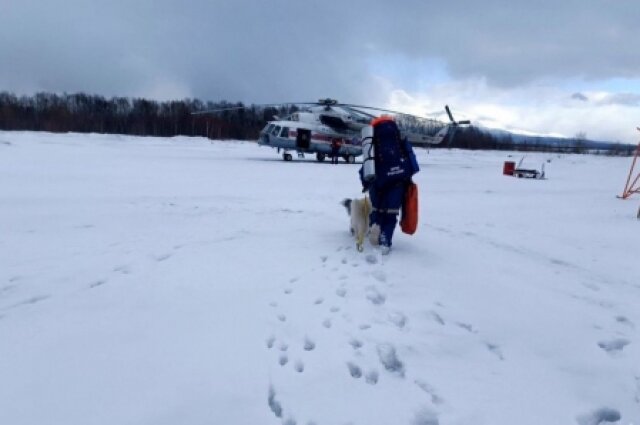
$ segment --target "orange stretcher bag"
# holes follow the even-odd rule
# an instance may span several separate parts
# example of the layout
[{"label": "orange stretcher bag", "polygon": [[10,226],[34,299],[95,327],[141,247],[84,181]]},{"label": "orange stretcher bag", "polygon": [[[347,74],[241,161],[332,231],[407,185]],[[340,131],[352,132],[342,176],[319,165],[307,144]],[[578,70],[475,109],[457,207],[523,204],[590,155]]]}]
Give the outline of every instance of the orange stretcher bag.
[{"label": "orange stretcher bag", "polygon": [[414,182],[410,182],[405,193],[404,201],[403,201],[400,225],[402,232],[410,235],[414,234],[417,229],[418,219],[418,187]]}]

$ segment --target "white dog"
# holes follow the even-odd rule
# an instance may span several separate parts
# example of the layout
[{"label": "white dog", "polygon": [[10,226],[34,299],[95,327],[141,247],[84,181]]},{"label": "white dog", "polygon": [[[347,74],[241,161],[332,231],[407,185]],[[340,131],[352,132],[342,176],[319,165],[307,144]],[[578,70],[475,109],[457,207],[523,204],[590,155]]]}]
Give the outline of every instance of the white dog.
[{"label": "white dog", "polygon": [[[357,199],[344,199],[341,204],[345,207],[350,218],[350,228],[351,234],[355,236],[357,250],[361,252],[363,251],[363,245],[365,236],[369,233],[369,216],[372,210],[371,200],[367,197]],[[375,225],[371,230],[372,233],[377,233],[377,237],[372,238],[370,233],[370,239],[373,245],[377,245],[379,234],[379,226]]]}]

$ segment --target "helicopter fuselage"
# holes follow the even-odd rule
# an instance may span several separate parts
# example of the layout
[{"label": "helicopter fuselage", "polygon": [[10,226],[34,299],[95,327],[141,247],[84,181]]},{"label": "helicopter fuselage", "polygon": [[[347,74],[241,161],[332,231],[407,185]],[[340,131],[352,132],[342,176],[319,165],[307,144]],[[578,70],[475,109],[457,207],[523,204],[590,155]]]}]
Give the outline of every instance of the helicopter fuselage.
[{"label": "helicopter fuselage", "polygon": [[292,159],[288,151],[295,151],[303,155],[307,153],[315,153],[318,160],[322,161],[327,156],[332,155],[334,146],[338,146],[338,156],[343,158],[350,163],[354,162],[356,157],[362,155],[362,148],[360,144],[360,131],[348,129],[340,131],[323,124],[318,120],[314,120],[313,114],[298,113],[293,115],[291,120],[270,121],[261,132],[258,141],[259,145],[271,147],[284,150],[283,159],[288,160]]}]

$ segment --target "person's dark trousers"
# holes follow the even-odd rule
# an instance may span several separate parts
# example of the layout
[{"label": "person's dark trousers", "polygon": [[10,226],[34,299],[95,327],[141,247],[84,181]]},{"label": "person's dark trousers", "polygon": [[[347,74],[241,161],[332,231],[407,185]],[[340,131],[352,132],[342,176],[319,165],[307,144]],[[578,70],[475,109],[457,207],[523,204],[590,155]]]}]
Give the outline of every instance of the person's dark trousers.
[{"label": "person's dark trousers", "polygon": [[380,245],[391,247],[393,234],[397,223],[397,218],[404,196],[405,188],[405,184],[401,183],[388,188],[380,189],[374,185],[369,189],[369,194],[373,209],[370,215],[370,225],[378,224],[381,230],[380,241]]}]

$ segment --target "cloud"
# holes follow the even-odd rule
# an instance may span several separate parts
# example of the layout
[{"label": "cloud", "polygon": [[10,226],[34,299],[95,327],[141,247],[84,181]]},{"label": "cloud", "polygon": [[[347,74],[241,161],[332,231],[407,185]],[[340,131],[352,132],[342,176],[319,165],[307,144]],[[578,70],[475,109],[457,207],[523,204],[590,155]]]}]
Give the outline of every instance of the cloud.
[{"label": "cloud", "polygon": [[587,96],[581,93],[575,93],[571,95],[571,99],[587,102],[589,99]]},{"label": "cloud", "polygon": [[[23,0],[3,2],[0,18],[0,89],[28,95],[36,90],[97,93],[105,95],[144,96],[162,98],[192,96],[207,100],[223,100],[261,103],[307,101],[330,96],[343,101],[387,107],[409,108],[423,114],[441,109],[444,103],[501,121],[530,120],[521,110],[538,117],[546,107],[557,117],[558,107],[576,114],[583,108],[598,107],[601,112],[611,107],[634,108],[639,105],[634,91],[624,87],[614,90],[597,87],[602,81],[640,82],[640,58],[629,43],[640,38],[636,17],[640,14],[640,2],[625,0],[610,2],[595,0],[538,1],[534,2],[497,0],[432,3],[421,0],[406,0],[396,5],[377,0],[295,2],[287,0],[194,0],[182,3],[176,0],[99,1],[85,0]],[[569,80],[582,80],[584,86],[567,91],[555,89]],[[583,94],[590,102],[577,102],[572,95]],[[552,118],[540,124],[558,125]],[[591,95],[605,92],[605,97]]]},{"label": "cloud", "polygon": [[640,106],[640,94],[634,93],[615,93],[606,95],[606,96],[598,102],[602,105],[615,105],[636,106]]},{"label": "cloud", "polygon": [[587,79],[618,77],[640,78],[640,56],[631,49],[618,47],[640,37],[640,28],[634,20],[640,13],[640,3],[632,1],[609,2],[568,0],[563,2],[543,0],[535,4],[492,0],[479,3],[471,0],[434,5],[420,0],[407,0],[391,9],[388,2],[356,0],[347,3],[335,0],[308,3],[279,0],[264,2],[249,0],[223,1],[195,0],[188,3],[173,1],[97,2],[77,0],[24,1],[5,4],[0,23],[0,52],[4,59],[0,71],[5,84],[51,90],[93,89],[112,92],[128,92],[156,73],[186,86],[196,95],[213,98],[224,97],[265,101],[266,97],[317,96],[338,94],[359,99],[376,86],[367,66],[372,57],[402,57],[409,61],[438,60],[445,64],[448,73],[454,78],[485,78],[489,85],[512,86],[546,78],[564,78],[579,75]]},{"label": "cloud", "polygon": [[449,105],[456,119],[470,119],[473,124],[530,134],[534,134],[572,137],[581,132],[586,133],[589,139],[605,141],[620,141],[626,143],[637,143],[637,133],[634,129],[640,115],[640,106],[631,102],[612,102],[617,96],[611,93],[601,92],[591,92],[583,95],[595,101],[589,102],[571,100],[571,92],[554,86],[526,85],[513,89],[498,88],[488,85],[484,79],[454,81],[435,85],[428,90],[417,93],[404,91],[396,88],[390,96],[390,104],[397,109],[447,121],[443,108],[445,104]]}]

